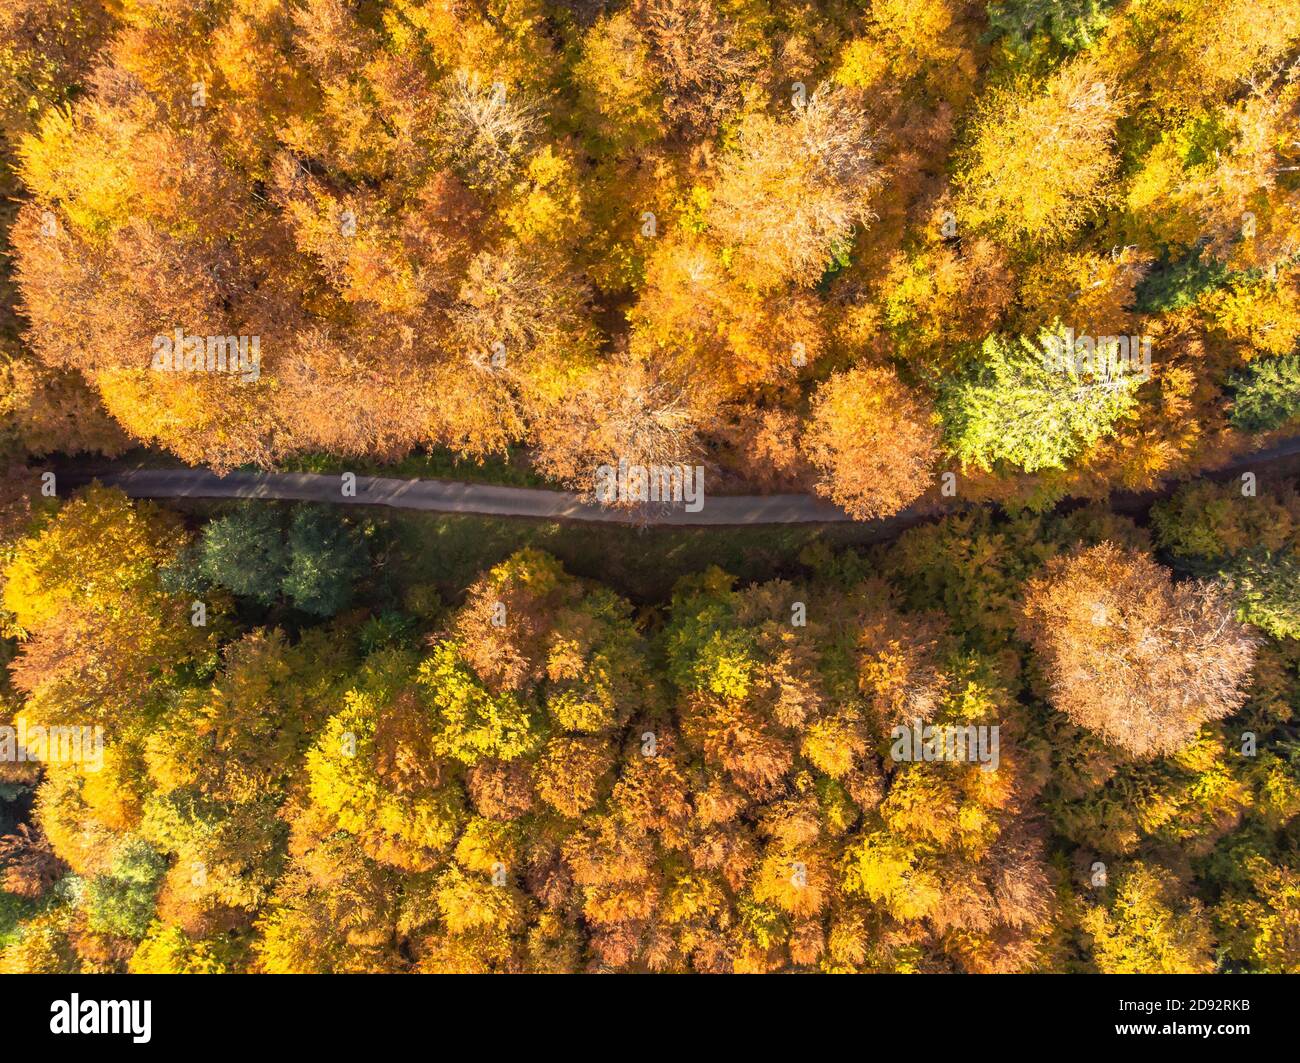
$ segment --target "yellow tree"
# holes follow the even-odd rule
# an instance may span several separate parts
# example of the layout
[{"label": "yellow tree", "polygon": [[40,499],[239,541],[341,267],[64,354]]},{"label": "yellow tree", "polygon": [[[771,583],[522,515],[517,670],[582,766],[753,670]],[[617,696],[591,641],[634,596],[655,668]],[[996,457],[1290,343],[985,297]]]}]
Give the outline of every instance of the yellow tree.
[{"label": "yellow tree", "polygon": [[95,485],[65,504],[44,528],[17,543],[5,573],[3,601],[23,639],[13,669],[15,684],[28,695],[26,710],[38,723],[68,721],[124,726],[166,695],[167,686],[189,667],[211,664],[222,625],[220,599],[207,601],[203,625],[196,624],[191,599],[163,590],[158,570],[175,560],[189,539],[179,519],[149,504],[135,505],[120,492]]},{"label": "yellow tree", "polygon": [[958,174],[957,214],[960,225],[989,231],[1006,243],[1059,244],[1073,235],[1105,205],[1119,161],[1115,146],[1115,124],[1122,111],[1122,101],[1102,71],[1084,59],[1066,65],[1044,85],[1022,84],[993,89],[981,102],[973,127],[973,140]]},{"label": "yellow tree", "polygon": [[1171,873],[1159,867],[1137,864],[1118,875],[1105,904],[1088,908],[1081,921],[1083,930],[1090,936],[1093,959],[1102,973],[1208,973],[1213,970],[1211,929],[1200,900],[1187,896],[1187,891]]}]

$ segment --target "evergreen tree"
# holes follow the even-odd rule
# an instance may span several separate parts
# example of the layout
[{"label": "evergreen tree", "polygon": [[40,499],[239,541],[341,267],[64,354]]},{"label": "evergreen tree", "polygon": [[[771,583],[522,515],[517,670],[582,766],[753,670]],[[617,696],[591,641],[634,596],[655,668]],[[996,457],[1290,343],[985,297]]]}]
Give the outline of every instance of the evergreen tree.
[{"label": "evergreen tree", "polygon": [[1031,472],[1042,469],[1063,469],[1074,458],[1115,430],[1116,423],[1135,408],[1140,375],[1129,371],[1112,376],[1097,365],[1079,368],[1067,354],[1062,358],[1063,332],[1050,330],[1041,334],[1037,345],[1024,337],[1008,340],[996,334],[985,339],[978,362],[964,375],[945,382],[938,401],[949,449],[964,465],[990,471],[1000,462]]},{"label": "evergreen tree", "polygon": [[204,528],[199,545],[199,572],[211,582],[228,589],[236,595],[267,605],[276,600],[285,579],[288,560],[281,524],[281,517],[276,507],[258,503],[248,503],[232,514],[209,522]]},{"label": "evergreen tree", "polygon": [[285,596],[300,610],[322,616],[334,615],[351,603],[355,581],[364,570],[368,559],[364,545],[352,528],[327,509],[301,506],[292,517],[286,542],[287,564],[281,588]]},{"label": "evergreen tree", "polygon": [[1232,412],[1232,424],[1243,431],[1272,431],[1300,414],[1300,355],[1290,355],[1279,358],[1269,358],[1253,361],[1245,373],[1237,377]]}]

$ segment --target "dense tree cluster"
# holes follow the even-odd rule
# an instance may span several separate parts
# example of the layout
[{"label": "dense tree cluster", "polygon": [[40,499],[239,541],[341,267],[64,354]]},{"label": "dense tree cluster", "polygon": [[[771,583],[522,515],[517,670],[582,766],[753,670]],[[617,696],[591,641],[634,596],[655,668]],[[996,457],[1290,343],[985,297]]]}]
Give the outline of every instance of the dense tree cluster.
[{"label": "dense tree cluster", "polygon": [[[71,759],[34,746],[35,760],[2,765],[8,785],[36,789],[31,821],[0,840],[0,969],[15,971],[940,971],[1297,969],[1300,784],[1293,751],[1300,652],[1262,602],[1293,574],[1300,504],[1291,492],[1253,498],[1197,485],[1157,509],[1151,533],[1101,510],[999,519],[982,510],[920,527],[866,554],[813,549],[799,577],[744,585],[714,566],[681,578],[670,601],[639,609],[608,587],[569,575],[551,555],[525,548],[490,568],[446,606],[421,607],[352,560],[348,596],[307,610],[284,574],[305,563],[338,570],[373,534],[312,510],[233,509],[196,529],[163,510],[97,487],[20,521],[4,569],[4,619],[19,640],[0,723],[25,728],[92,721],[105,729],[100,755]],[[1235,555],[1264,528],[1269,552],[1245,580]],[[983,734],[955,757],[923,734]],[[195,594],[209,607],[203,627],[188,615]],[[314,551],[294,540],[304,523],[316,529]]]},{"label": "dense tree cluster", "polygon": [[[0,972],[871,971],[1300,971],[1300,493],[1197,476],[1294,432],[1300,412],[1300,3],[1292,0],[257,0],[5,0],[0,28]],[[652,599],[572,574],[549,552],[473,542],[454,587],[406,579],[396,518],[324,506],[138,504],[103,486],[41,493],[33,458],[123,453],[216,468],[392,463],[428,451],[460,473],[468,461],[587,491],[601,466],[704,466],[711,491],[813,491],[867,521],[946,498],[961,507],[866,550],[768,551],[761,580],[665,550],[673,591]],[[1187,479],[1138,523],[1085,502]]]},{"label": "dense tree cluster", "polygon": [[[862,517],[889,514],[938,489],[943,472],[960,472],[962,496],[1047,501],[1197,470],[1294,421],[1299,406],[1294,350],[1300,334],[1300,182],[1297,178],[1300,12],[1291,0],[1004,0],[887,0],[794,6],[761,0],[630,0],[594,4],[485,0],[135,2],[13,0],[0,18],[0,112],[12,263],[0,354],[0,444],[12,453],[87,450],[113,454],[138,441],[220,469],[323,451],[339,458],[392,459],[428,447],[476,462],[523,445],[540,474],[586,490],[601,463],[703,463],[728,483],[817,490]],[[1041,338],[1064,327],[1077,336],[1147,339],[1152,365],[1120,380],[1044,369]],[[180,336],[258,338],[261,374],[156,371],[154,342]]]}]

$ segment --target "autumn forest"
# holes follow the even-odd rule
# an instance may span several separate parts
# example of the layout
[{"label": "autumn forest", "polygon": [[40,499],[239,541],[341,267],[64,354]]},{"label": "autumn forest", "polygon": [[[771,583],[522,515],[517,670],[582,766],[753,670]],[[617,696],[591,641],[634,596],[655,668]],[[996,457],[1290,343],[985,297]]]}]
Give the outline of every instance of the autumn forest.
[{"label": "autumn forest", "polygon": [[[0,973],[1300,973],[1300,0],[0,0]],[[357,476],[444,483],[461,503],[355,505]],[[263,476],[256,498],[148,489],[139,472]],[[575,519],[529,516],[539,490],[573,500]]]}]

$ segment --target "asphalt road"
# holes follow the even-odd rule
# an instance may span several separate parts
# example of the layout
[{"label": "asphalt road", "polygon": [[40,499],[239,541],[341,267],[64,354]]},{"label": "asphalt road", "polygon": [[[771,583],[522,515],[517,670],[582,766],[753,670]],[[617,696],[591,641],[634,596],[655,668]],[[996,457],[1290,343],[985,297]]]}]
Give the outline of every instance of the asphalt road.
[{"label": "asphalt road", "polygon": [[[843,510],[816,496],[797,494],[754,496],[705,496],[700,512],[687,512],[681,504],[655,504],[633,510],[604,507],[570,492],[439,480],[409,480],[364,476],[355,477],[355,495],[344,494],[341,474],[231,472],[223,477],[204,469],[154,469],[78,471],[75,467],[64,472],[73,483],[88,481],[92,476],[106,485],[116,486],[133,498],[265,499],[309,501],[340,504],[377,505],[436,512],[638,525],[719,526],[846,522],[852,520]],[[1205,475],[1220,478],[1300,455],[1300,436],[1243,457]],[[934,503],[907,509],[887,519],[864,522],[886,533],[915,523],[938,511]],[[1112,498],[1112,507],[1120,510],[1168,492],[1172,483],[1165,490]]]},{"label": "asphalt road", "polygon": [[436,480],[408,480],[363,476],[355,478],[355,495],[344,495],[342,475],[330,474],[232,472],[224,477],[203,469],[114,471],[97,477],[102,483],[120,488],[129,496],[139,498],[253,498],[387,506],[438,512],[632,524],[697,525],[736,525],[850,521],[850,517],[838,507],[809,495],[704,496],[700,512],[687,512],[682,504],[652,504],[634,510],[610,508],[584,501],[571,492]]}]

